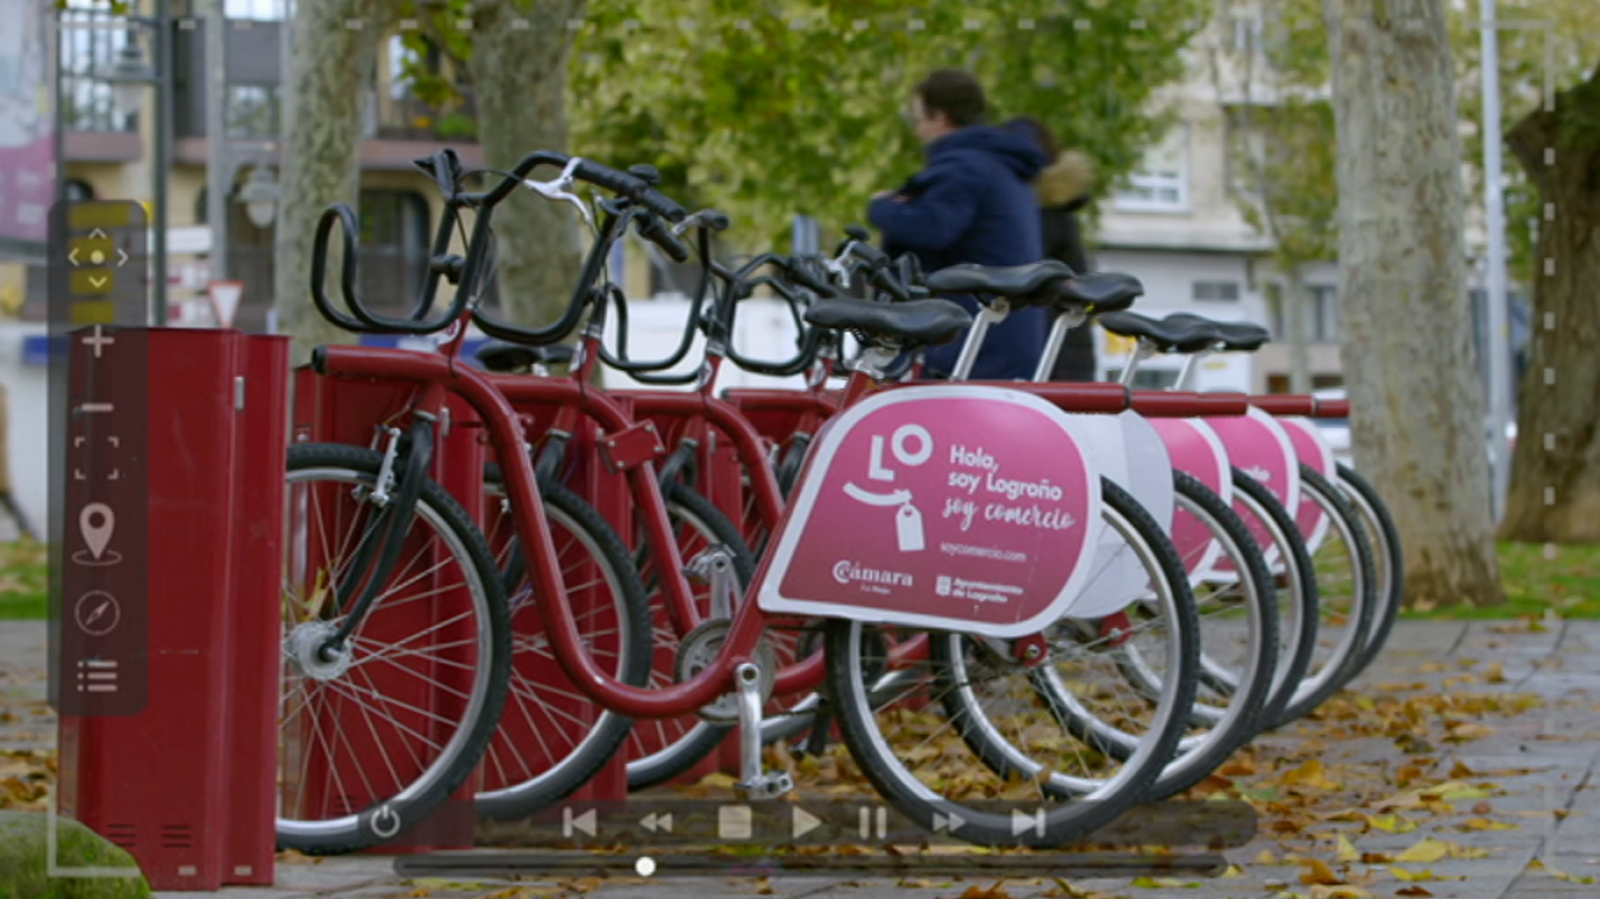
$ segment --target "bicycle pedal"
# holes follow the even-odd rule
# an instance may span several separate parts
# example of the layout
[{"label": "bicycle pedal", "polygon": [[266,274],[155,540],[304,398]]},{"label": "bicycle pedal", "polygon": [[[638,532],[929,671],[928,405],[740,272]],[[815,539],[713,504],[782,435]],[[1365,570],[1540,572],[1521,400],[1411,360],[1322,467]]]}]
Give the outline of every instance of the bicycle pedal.
[{"label": "bicycle pedal", "polygon": [[737,798],[745,802],[768,801],[780,798],[793,790],[795,785],[792,775],[788,771],[771,774],[764,774],[751,781],[738,782],[733,787]]}]

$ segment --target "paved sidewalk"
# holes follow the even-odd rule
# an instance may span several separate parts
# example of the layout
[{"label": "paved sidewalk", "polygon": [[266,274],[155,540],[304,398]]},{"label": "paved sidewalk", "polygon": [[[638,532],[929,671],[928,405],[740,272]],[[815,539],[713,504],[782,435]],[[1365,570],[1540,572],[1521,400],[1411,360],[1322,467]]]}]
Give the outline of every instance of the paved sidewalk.
[{"label": "paved sidewalk", "polygon": [[[1141,899],[1224,899],[1228,897],[1438,897],[1444,899],[1575,899],[1600,895],[1600,786],[1594,779],[1600,740],[1600,622],[1558,622],[1546,630],[1521,624],[1401,622],[1381,659],[1350,690],[1311,719],[1260,739],[1224,772],[1243,786],[1261,787],[1249,776],[1252,765],[1274,773],[1259,835],[1249,846],[1227,851],[1230,877],[1078,879],[1068,870],[1057,872],[1061,880],[922,882],[853,878],[635,878],[561,883],[536,880],[410,881],[394,876],[390,859],[363,856],[279,863],[276,889],[225,889],[227,899],[282,899],[311,896],[345,899],[507,899],[583,895],[605,899],[769,896],[838,899],[976,899],[1126,896]],[[15,701],[43,697],[43,627],[0,622],[0,688]],[[0,724],[0,746],[54,742],[53,718],[30,714]]]}]

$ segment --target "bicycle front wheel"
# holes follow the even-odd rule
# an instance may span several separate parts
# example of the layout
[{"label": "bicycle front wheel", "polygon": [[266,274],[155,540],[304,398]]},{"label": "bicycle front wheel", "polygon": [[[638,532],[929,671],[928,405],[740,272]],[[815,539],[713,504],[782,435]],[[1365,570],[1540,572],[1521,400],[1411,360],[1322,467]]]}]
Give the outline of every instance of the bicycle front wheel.
[{"label": "bicycle front wheel", "polygon": [[535,595],[527,559],[516,536],[515,511],[507,500],[498,464],[486,469],[488,535],[508,598],[514,649],[508,696],[500,726],[483,760],[483,777],[475,799],[480,816],[502,821],[526,816],[557,802],[591,781],[625,743],[634,722],[599,706],[570,681],[558,661],[538,606],[541,601],[565,602],[571,608],[581,644],[599,669],[626,686],[646,687],[649,673],[650,627],[645,592],[627,549],[607,520],[591,504],[558,483],[540,484],[539,491],[555,554],[553,561],[566,591],[562,597],[548,598]]},{"label": "bicycle front wheel", "polygon": [[288,450],[277,830],[278,845],[308,854],[346,853],[382,844],[435,812],[470,777],[496,728],[506,696],[511,657],[511,637],[505,602],[485,540],[461,506],[435,482],[425,479],[409,526],[399,528],[404,544],[394,567],[342,647],[324,648],[352,611],[346,606],[374,576],[372,570],[354,570],[356,560],[375,558],[382,514],[390,502],[376,491],[383,455],[363,447],[301,443]]}]

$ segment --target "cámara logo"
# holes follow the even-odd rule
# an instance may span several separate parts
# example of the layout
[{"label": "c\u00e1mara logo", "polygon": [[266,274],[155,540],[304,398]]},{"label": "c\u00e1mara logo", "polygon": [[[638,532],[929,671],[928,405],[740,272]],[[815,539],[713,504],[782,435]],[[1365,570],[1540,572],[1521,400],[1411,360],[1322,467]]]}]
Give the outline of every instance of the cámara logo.
[{"label": "c\u00e1mara logo", "polygon": [[914,584],[912,575],[907,573],[882,570],[862,567],[850,561],[839,561],[833,566],[832,573],[835,580],[841,584],[849,584],[853,582],[910,587]]}]

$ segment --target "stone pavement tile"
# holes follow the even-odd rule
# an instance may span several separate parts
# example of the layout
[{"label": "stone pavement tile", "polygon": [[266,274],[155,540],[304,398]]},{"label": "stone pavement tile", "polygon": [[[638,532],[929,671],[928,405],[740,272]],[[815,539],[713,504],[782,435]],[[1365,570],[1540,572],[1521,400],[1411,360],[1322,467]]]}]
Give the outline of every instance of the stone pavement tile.
[{"label": "stone pavement tile", "polygon": [[1396,622],[1376,664],[1381,664],[1388,658],[1408,653],[1447,650],[1455,645],[1467,630],[1467,622],[1402,620]]},{"label": "stone pavement tile", "polygon": [[1524,621],[1514,621],[1474,620],[1467,623],[1460,640],[1455,647],[1458,653],[1468,652],[1470,647],[1493,646],[1516,648],[1542,647],[1546,652],[1556,650],[1565,633],[1564,621],[1552,627],[1541,624],[1537,630]]},{"label": "stone pavement tile", "polygon": [[1584,620],[1586,621],[1568,621],[1559,648],[1562,653],[1580,658],[1584,658],[1600,650],[1600,622]]},{"label": "stone pavement tile", "polygon": [[1519,690],[1547,696],[1561,696],[1571,693],[1580,693],[1600,698],[1600,673],[1543,669],[1525,678],[1518,686]]}]

